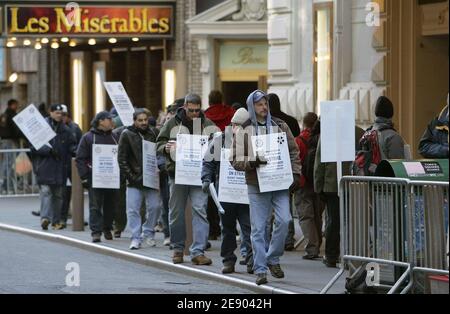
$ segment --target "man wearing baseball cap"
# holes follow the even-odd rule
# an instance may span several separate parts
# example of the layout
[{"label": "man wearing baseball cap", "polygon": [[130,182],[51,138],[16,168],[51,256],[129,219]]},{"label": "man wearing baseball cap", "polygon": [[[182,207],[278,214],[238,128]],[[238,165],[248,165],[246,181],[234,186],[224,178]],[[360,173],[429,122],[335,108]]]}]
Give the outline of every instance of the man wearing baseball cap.
[{"label": "man wearing baseball cap", "polygon": [[[267,271],[270,270],[271,275],[276,278],[284,278],[284,273],[280,266],[280,258],[283,254],[289,224],[291,217],[289,206],[289,192],[298,189],[301,170],[298,147],[292,134],[287,124],[281,120],[271,116],[267,95],[263,91],[257,90],[250,94],[247,100],[248,111],[250,117],[248,121],[243,124],[243,129],[239,130],[233,140],[233,158],[232,165],[236,171],[245,171],[250,205],[251,239],[253,249],[254,263],[253,270],[257,276],[256,285],[267,284]],[[275,134],[278,133],[286,133],[294,180],[290,189],[264,193],[260,192],[256,169],[268,163],[264,156],[254,153],[251,144],[251,137],[256,135]],[[268,220],[273,210],[275,211],[275,225],[270,243],[267,243],[266,230]]]},{"label": "man wearing baseball cap", "polygon": [[47,230],[50,221],[54,229],[59,230],[65,228],[61,222],[61,211],[63,200],[63,191],[66,184],[68,172],[67,170],[70,166],[72,156],[76,149],[76,141],[69,129],[62,121],[63,107],[58,104],[50,106],[50,116],[45,119],[57,135],[49,143],[38,150],[32,148],[33,162],[38,184],[40,188],[40,195],[41,207],[40,211],[41,219],[41,226],[43,230]]},{"label": "man wearing baseball cap", "polygon": [[94,144],[107,145],[117,145],[120,139],[112,132],[113,128],[112,115],[106,111],[97,113],[91,124],[91,130],[84,135],[81,140],[76,155],[76,161],[79,174],[83,185],[89,192],[89,208],[90,212],[89,219],[89,225],[91,230],[92,240],[94,243],[101,242],[101,237],[102,231],[106,240],[112,240],[113,238],[111,231],[115,212],[118,204],[119,190],[94,188],[92,186],[92,147]]}]

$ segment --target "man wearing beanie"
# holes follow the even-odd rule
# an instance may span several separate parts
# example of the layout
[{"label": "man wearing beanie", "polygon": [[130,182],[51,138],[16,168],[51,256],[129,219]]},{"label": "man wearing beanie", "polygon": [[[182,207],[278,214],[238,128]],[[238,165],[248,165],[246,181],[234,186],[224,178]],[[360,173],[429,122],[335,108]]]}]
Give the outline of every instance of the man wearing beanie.
[{"label": "man wearing beanie", "polygon": [[91,130],[84,135],[81,140],[77,151],[76,162],[79,174],[84,188],[88,189],[89,195],[89,225],[91,230],[92,240],[95,243],[101,241],[101,234],[103,233],[106,240],[112,240],[113,238],[111,231],[115,212],[118,202],[119,190],[94,188],[92,186],[92,147],[94,144],[105,145],[117,145],[119,140],[117,136],[112,133],[113,125],[112,116],[108,111],[104,111],[97,114],[91,123]]},{"label": "man wearing beanie", "polygon": [[392,103],[386,96],[381,96],[377,101],[375,109],[376,120],[371,129],[379,131],[379,138],[380,150],[384,156],[383,155],[383,159],[389,159],[387,160],[398,159],[405,159],[404,149],[405,143],[403,139],[394,128],[393,124],[392,119],[394,115],[394,108]]},{"label": "man wearing beanie", "polygon": [[[256,285],[267,284],[267,272],[269,271],[274,278],[284,278],[284,273],[280,265],[280,258],[283,254],[289,223],[292,219],[289,206],[289,193],[298,189],[301,171],[301,165],[299,157],[299,150],[291,131],[286,123],[279,119],[272,118],[267,96],[264,92],[257,90],[250,94],[247,100],[248,111],[250,118],[236,134],[233,140],[233,156],[232,165],[236,171],[245,171],[248,188],[248,194],[250,203],[251,237],[254,259],[254,265],[253,269],[257,277]],[[289,152],[294,180],[290,189],[264,193],[260,192],[257,174],[257,168],[267,165],[267,160],[262,156],[253,152],[250,138],[255,135],[277,134],[278,133],[286,133]],[[270,243],[268,243],[266,233],[267,223],[273,211],[275,212],[275,225]]]},{"label": "man wearing beanie", "polygon": [[63,203],[63,192],[68,176],[68,170],[71,165],[71,158],[76,149],[76,141],[69,128],[63,122],[63,107],[60,105],[52,105],[50,108],[50,116],[45,119],[57,135],[49,143],[38,150],[32,148],[33,162],[38,184],[40,188],[40,195],[41,207],[40,211],[41,219],[41,226],[43,230],[47,230],[51,220],[53,228],[57,230],[63,229],[63,225],[61,219],[61,210]]},{"label": "man wearing beanie", "polygon": [[[221,214],[222,230],[222,235],[221,256],[223,260],[222,274],[227,274],[234,273],[237,258],[234,252],[237,248],[236,237],[236,221],[240,223],[243,244],[246,250],[245,264],[247,265],[247,272],[253,273],[253,257],[250,238],[251,229],[250,220],[249,205],[229,203],[221,203],[225,213]],[[209,186],[214,181],[218,186],[221,157],[221,148],[230,149],[233,136],[237,131],[249,118],[248,111],[241,107],[234,115],[231,120],[231,125],[225,128],[225,132],[218,132],[211,142],[203,161],[202,175],[203,191],[209,194]]]}]

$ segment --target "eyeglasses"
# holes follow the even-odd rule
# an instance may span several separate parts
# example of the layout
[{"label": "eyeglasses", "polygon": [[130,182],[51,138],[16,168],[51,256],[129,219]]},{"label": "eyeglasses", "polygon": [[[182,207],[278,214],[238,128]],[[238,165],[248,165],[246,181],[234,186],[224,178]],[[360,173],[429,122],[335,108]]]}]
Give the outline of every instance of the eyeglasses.
[{"label": "eyeglasses", "polygon": [[189,113],[200,113],[201,111],[201,109],[187,109]]}]

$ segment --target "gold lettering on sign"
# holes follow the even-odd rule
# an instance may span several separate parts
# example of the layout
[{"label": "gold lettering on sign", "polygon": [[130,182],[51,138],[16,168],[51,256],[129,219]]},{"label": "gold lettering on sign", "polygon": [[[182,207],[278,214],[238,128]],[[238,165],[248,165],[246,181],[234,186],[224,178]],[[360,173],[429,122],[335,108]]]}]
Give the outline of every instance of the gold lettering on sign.
[{"label": "gold lettering on sign", "polygon": [[238,59],[232,60],[233,64],[264,64],[265,62],[264,58],[260,57],[261,58],[255,57],[253,56],[254,52],[254,49],[250,47],[242,47],[238,52]]}]

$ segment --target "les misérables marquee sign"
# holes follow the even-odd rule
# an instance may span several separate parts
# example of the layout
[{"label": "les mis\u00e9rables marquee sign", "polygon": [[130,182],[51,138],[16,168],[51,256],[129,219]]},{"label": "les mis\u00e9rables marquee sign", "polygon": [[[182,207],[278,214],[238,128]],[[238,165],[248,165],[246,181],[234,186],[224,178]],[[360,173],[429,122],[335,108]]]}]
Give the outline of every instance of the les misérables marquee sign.
[{"label": "les mis\u00e9rables marquee sign", "polygon": [[152,5],[126,6],[84,5],[80,4],[78,8],[67,8],[63,5],[5,5],[6,24],[5,31],[8,36],[66,36],[81,37],[85,36],[106,37],[134,36],[145,37],[172,38],[174,27],[174,10],[172,5]]}]

